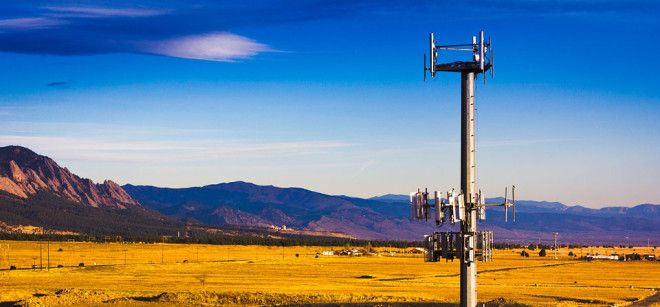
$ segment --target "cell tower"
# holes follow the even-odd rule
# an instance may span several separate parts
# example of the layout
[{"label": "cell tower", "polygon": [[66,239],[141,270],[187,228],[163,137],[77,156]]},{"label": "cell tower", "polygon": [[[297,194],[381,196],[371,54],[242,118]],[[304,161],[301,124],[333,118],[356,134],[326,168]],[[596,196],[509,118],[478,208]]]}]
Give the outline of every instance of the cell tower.
[{"label": "cell tower", "polygon": [[[436,191],[430,201],[428,190],[413,192],[410,197],[412,218],[422,220],[428,220],[432,207],[434,211],[433,217],[438,228],[448,221],[452,224],[460,223],[460,232],[435,232],[424,237],[428,252],[426,261],[438,262],[440,258],[448,259],[460,258],[460,290],[461,306],[473,307],[477,305],[477,284],[476,280],[477,270],[476,260],[488,261],[492,260],[492,247],[493,237],[492,232],[477,232],[477,220],[486,220],[486,206],[502,206],[505,210],[505,221],[508,222],[508,208],[512,207],[513,219],[515,223],[515,185],[511,189],[512,197],[509,201],[506,187],[504,202],[500,203],[486,204],[480,190],[476,188],[474,81],[479,74],[483,75],[484,81],[486,72],[490,71],[492,77],[494,73],[491,39],[484,41],[484,32],[480,31],[478,38],[474,35],[470,44],[436,45],[433,33],[430,34],[430,64],[427,68],[426,55],[424,55],[424,81],[428,71],[433,78],[439,72],[461,72],[461,183],[460,190],[452,189],[445,194]],[[438,55],[439,51],[467,51],[472,53],[472,60],[446,63],[438,63]]]}]

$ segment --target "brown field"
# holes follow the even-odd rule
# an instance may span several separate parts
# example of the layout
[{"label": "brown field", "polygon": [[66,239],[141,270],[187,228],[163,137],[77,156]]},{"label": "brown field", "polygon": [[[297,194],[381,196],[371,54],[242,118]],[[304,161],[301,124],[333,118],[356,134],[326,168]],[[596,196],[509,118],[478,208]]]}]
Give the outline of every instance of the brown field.
[{"label": "brown field", "polygon": [[[107,244],[62,242],[50,242],[50,269],[46,268],[48,261],[47,243],[41,245],[41,259],[39,242],[0,241],[0,304],[23,304],[32,306],[113,304],[126,306],[143,305],[258,305],[381,302],[418,302],[457,303],[459,298],[458,262],[425,263],[420,255],[408,254],[397,248],[377,248],[380,255],[355,257],[341,256],[316,256],[317,252],[332,249],[325,247],[286,247],[111,243]],[[538,257],[538,251],[530,251],[531,258],[523,258],[518,255],[521,250],[496,250],[494,262],[479,263],[479,300],[485,302],[494,301],[524,304],[534,306],[630,305],[636,303],[646,306],[657,300],[656,289],[660,287],[660,262],[579,261],[567,256],[569,249],[562,249],[556,261],[551,250],[546,257]],[[627,252],[631,253],[633,249],[584,248],[572,250],[579,256],[592,252],[603,254]],[[653,248],[633,248],[637,253],[654,253]],[[11,264],[17,266],[17,270],[7,270]],[[85,267],[77,267],[80,262],[85,262]],[[44,269],[38,269],[41,262]]]}]

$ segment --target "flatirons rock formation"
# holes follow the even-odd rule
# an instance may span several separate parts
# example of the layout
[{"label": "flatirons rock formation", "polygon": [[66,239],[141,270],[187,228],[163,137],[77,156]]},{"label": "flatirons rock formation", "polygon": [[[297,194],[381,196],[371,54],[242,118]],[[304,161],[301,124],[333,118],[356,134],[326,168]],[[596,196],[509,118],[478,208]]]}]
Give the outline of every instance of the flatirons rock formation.
[{"label": "flatirons rock formation", "polygon": [[183,224],[142,206],[117,184],[108,180],[101,184],[97,184],[88,179],[82,178],[61,167],[49,157],[39,155],[27,148],[16,146],[0,147],[0,225],[0,232],[21,232],[26,229],[38,229],[38,233],[62,234],[75,233],[95,235],[146,236],[174,235],[182,230]]},{"label": "flatirons rock formation", "polygon": [[138,202],[125,192],[121,186],[109,180],[101,184],[94,183],[89,179],[80,178],[65,168],[60,167],[56,162],[47,157],[39,155],[26,148],[18,146],[0,147],[0,189],[19,198],[28,198],[40,192],[48,192],[76,202],[94,207],[107,207],[124,209],[130,206],[139,206]]}]

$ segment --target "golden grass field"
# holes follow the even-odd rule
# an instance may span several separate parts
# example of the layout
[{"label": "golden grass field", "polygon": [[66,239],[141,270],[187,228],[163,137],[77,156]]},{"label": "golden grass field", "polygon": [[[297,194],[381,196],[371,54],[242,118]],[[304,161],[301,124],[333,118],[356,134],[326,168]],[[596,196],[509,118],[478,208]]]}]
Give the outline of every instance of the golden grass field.
[{"label": "golden grass field", "polygon": [[[378,248],[380,256],[349,257],[345,256],[315,256],[317,252],[332,249],[327,247],[287,247],[157,244],[50,242],[50,269],[46,270],[47,258],[47,244],[42,245],[43,270],[31,269],[32,264],[40,265],[39,242],[0,241],[0,302],[34,306],[111,304],[123,306],[146,305],[196,305],[243,304],[254,305],[379,302],[416,302],[457,303],[459,298],[459,262],[425,263],[421,255],[407,254],[397,248]],[[537,251],[531,252],[529,258],[519,257],[519,250],[496,250],[493,262],[479,263],[478,288],[479,300],[485,302],[498,300],[536,306],[628,305],[655,295],[660,285],[660,262],[578,261],[567,256],[568,249],[561,249],[557,261],[550,250],[547,257],[538,257]],[[624,251],[630,253],[632,249],[592,249],[573,250],[577,255],[595,252],[602,254]],[[637,253],[654,253],[653,248],[634,248]],[[7,270],[11,264],[17,266],[18,270]],[[78,267],[79,262],[84,262],[86,267]],[[649,299],[641,304],[651,305]]]}]

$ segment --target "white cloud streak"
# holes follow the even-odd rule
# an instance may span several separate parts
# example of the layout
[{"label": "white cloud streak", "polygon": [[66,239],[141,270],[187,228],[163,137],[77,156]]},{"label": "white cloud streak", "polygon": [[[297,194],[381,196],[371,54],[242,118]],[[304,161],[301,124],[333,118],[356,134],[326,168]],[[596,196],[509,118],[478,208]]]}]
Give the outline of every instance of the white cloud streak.
[{"label": "white cloud streak", "polygon": [[57,159],[70,160],[137,162],[169,162],[192,161],[217,161],[231,159],[300,155],[323,153],[351,146],[347,143],[335,141],[272,142],[266,143],[235,141],[219,141],[201,140],[180,142],[168,141],[144,141],[118,142],[56,137],[5,135],[0,135],[0,146],[11,145],[25,146],[34,150],[39,154],[51,156]]},{"label": "white cloud streak", "polygon": [[36,29],[47,28],[67,23],[66,21],[60,19],[43,17],[25,17],[23,18],[0,19],[0,29],[12,29],[23,30]]},{"label": "white cloud streak", "polygon": [[161,41],[146,43],[143,47],[144,52],[159,55],[182,58],[213,61],[232,62],[237,60],[250,58],[260,53],[274,51],[269,46],[257,42],[246,37],[226,32],[216,32],[199,35],[187,36]]},{"label": "white cloud streak", "polygon": [[63,17],[97,18],[98,17],[146,17],[162,15],[167,13],[167,10],[150,9],[140,8],[118,8],[96,7],[58,6],[49,6],[43,8],[50,11],[55,12],[54,16]]}]

